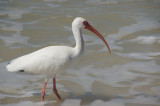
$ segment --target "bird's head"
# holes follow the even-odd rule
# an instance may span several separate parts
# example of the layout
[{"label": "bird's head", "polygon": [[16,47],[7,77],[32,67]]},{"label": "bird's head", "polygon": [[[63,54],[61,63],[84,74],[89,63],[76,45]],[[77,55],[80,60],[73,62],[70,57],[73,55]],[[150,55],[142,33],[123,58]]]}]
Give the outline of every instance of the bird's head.
[{"label": "bird's head", "polygon": [[107,47],[110,54],[111,54],[111,51],[108,44],[102,35],[94,28],[89,24],[87,20],[81,17],[77,17],[77,19],[76,17],[72,23],[72,27],[76,27],[80,29],[82,28],[87,29],[94,33],[95,34],[104,42]]},{"label": "bird's head", "polygon": [[72,26],[77,27],[81,29],[81,28],[85,28],[85,25],[82,23],[86,21],[87,20],[81,17],[76,17],[72,23]]}]

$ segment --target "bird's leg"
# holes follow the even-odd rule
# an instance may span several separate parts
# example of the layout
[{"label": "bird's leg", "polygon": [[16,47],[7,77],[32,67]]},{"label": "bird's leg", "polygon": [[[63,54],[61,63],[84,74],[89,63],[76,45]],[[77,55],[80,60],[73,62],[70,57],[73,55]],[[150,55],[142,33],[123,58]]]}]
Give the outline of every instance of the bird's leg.
[{"label": "bird's leg", "polygon": [[56,95],[57,97],[61,102],[61,98],[57,91],[56,86],[56,80],[57,79],[53,78],[53,91]]},{"label": "bird's leg", "polygon": [[41,91],[41,100],[44,101],[45,90],[47,83],[46,81],[45,81]]}]

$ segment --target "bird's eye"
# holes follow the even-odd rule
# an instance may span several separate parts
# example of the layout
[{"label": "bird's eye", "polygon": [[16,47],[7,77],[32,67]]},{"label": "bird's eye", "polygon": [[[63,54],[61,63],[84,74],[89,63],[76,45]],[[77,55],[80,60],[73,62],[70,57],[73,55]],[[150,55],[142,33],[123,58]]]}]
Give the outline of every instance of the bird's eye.
[{"label": "bird's eye", "polygon": [[83,21],[83,24],[86,25],[87,25],[87,21]]}]

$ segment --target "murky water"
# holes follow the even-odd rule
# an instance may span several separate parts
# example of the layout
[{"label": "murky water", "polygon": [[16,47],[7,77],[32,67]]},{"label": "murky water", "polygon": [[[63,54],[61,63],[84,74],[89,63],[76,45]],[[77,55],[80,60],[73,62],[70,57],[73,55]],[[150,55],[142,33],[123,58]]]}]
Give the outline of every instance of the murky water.
[{"label": "murky water", "polygon": [[[80,105],[103,106],[156,106],[160,105],[160,0],[76,0],[16,0],[0,0],[0,105],[9,106],[28,106],[37,105],[56,106],[60,105],[65,106],[78,106]],[[46,46],[53,45],[64,45],[73,46],[75,45],[75,41],[71,31],[71,23],[76,16],[80,16],[85,18],[105,37],[109,44],[112,51],[112,55],[108,55],[105,45],[93,34],[83,29],[83,35],[86,47],[84,55],[68,70],[57,77],[57,88],[64,101],[58,103],[55,96],[52,92],[52,81],[49,81],[46,90],[46,101],[41,103],[40,94],[41,89],[44,80],[42,75],[27,75],[7,72],[5,67],[10,60],[20,56],[34,51]]]}]

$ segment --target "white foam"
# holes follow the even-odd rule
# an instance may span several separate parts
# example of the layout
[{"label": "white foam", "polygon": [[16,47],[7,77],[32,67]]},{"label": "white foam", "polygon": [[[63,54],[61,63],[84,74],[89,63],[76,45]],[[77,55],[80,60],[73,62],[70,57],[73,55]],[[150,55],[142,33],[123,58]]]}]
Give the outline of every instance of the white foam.
[{"label": "white foam", "polygon": [[139,105],[138,104],[140,105],[143,104],[153,105],[151,104],[155,105],[159,105],[160,103],[158,97],[152,96],[136,95],[138,96],[135,96],[131,99],[126,99],[122,98],[116,99],[111,99],[110,102],[111,102],[115,103],[113,102],[118,103],[125,103],[126,104],[127,103]]},{"label": "white foam", "polygon": [[4,106],[43,106],[47,104],[51,104],[55,101],[52,101],[48,102],[50,101],[40,102],[26,101],[20,101],[19,103],[15,103],[3,105]]},{"label": "white foam", "polygon": [[[115,65],[110,68],[104,69],[105,70],[99,69],[98,70],[91,67],[93,66],[88,66],[76,71],[77,70],[73,69],[67,70],[67,73],[75,75],[76,76],[66,76],[61,79],[65,79],[73,81],[76,83],[77,83],[84,87],[82,88],[85,90],[89,92],[91,92],[93,82],[95,81],[99,81],[105,84],[110,85],[113,87],[126,87],[126,85],[118,83],[120,82],[127,81],[132,81],[132,80],[137,78],[138,77],[148,78],[148,80],[143,81],[139,82],[135,82],[131,85],[131,88],[137,86],[141,86],[150,84],[151,80],[150,79],[158,78],[158,77],[150,75],[143,74],[140,72],[149,73],[159,73],[160,66],[159,66],[154,62],[156,61],[152,61],[148,62],[131,62],[123,64],[117,65]],[[135,94],[139,93],[135,91],[130,89],[127,95]],[[132,72],[129,70],[135,70],[138,72],[136,73]],[[93,77],[88,75],[90,73],[92,73],[93,76],[97,76],[95,77]],[[83,86],[85,85],[87,85],[88,86]],[[138,73],[139,72],[141,73]]]},{"label": "white foam", "polygon": [[17,9],[11,8],[13,9],[0,11],[0,15],[9,15],[7,16],[11,19],[21,19],[23,16],[25,14],[30,12],[31,11],[27,9],[23,9],[19,10],[21,9]]},{"label": "white foam", "polygon": [[80,106],[80,104],[81,100],[76,99],[78,100],[72,99],[67,99],[60,105],[63,106]]},{"label": "white foam", "polygon": [[135,42],[141,44],[149,44],[160,43],[160,35],[153,35],[155,36],[152,35],[150,36],[139,36],[134,39],[128,40],[123,41],[119,43],[119,44],[127,42],[128,43],[132,42],[135,43]]},{"label": "white foam", "polygon": [[88,0],[87,3],[90,4],[116,4],[120,2],[117,0],[104,0],[106,1],[102,0]]},{"label": "white foam", "polygon": [[10,18],[11,19],[21,19],[23,15],[29,12],[29,10],[11,10],[6,12]]},{"label": "white foam", "polygon": [[114,101],[113,103],[113,101],[109,101],[105,102],[101,100],[96,100],[89,105],[90,106],[125,106],[125,104],[123,103],[118,102]]},{"label": "white foam", "polygon": [[60,7],[60,5],[50,4],[45,4],[48,6],[52,8],[59,7]]},{"label": "white foam", "polygon": [[28,43],[29,37],[23,36],[21,36],[21,31],[23,31],[23,23],[16,22],[12,21],[6,20],[1,19],[0,22],[2,22],[2,24],[0,24],[1,28],[0,29],[4,30],[5,31],[15,31],[15,33],[10,36],[4,36],[0,35],[0,39],[4,42],[6,46],[9,46],[15,43],[18,43],[26,45],[31,45],[29,44]]},{"label": "white foam", "polygon": [[[39,23],[39,22],[47,20],[49,18],[41,18],[41,19],[30,21],[23,23],[26,24],[30,24],[30,25]],[[51,18],[55,18],[57,17],[53,17]]]},{"label": "white foam", "polygon": [[[11,46],[13,44],[18,43],[24,45],[28,45],[37,47],[39,45],[33,45],[28,43],[29,37],[25,36],[22,36],[21,33],[23,30],[23,23],[17,22],[16,22],[9,20],[0,19],[0,29],[6,31],[15,31],[11,34],[9,35],[11,36],[0,35],[0,39],[5,43],[5,46]],[[38,21],[34,21],[26,23],[27,24],[34,24],[40,21],[39,19]]]},{"label": "white foam", "polygon": [[[1,28],[0,29],[7,31],[15,31],[19,32],[23,30],[23,24],[21,23],[11,21],[5,20],[0,20],[0,22],[2,22],[0,25]],[[9,25],[8,26],[8,24],[9,24]]]},{"label": "white foam", "polygon": [[147,52],[143,53],[133,52],[135,53],[116,53],[117,55],[129,58],[140,59],[160,59],[155,57],[156,56],[160,56],[160,52],[151,52],[145,53]]},{"label": "white foam", "polygon": [[[148,1],[146,0],[88,0],[87,3],[90,4],[108,4],[106,5],[111,4],[117,4],[121,2],[131,2],[138,1],[136,2],[143,1]],[[154,2],[158,2],[158,0],[154,0]]]},{"label": "white foam", "polygon": [[42,0],[45,2],[56,2],[54,1],[59,2],[65,2],[69,0]]},{"label": "white foam", "polygon": [[18,34],[14,34],[11,36],[0,36],[0,39],[5,42],[6,47],[7,46],[10,46],[16,43],[23,44],[24,45],[28,45],[28,42],[29,38],[24,36],[22,36]]},{"label": "white foam", "polygon": [[[82,105],[85,106],[126,106],[127,103],[128,105],[128,103],[132,105],[144,105],[142,104],[151,105],[159,105],[160,101],[159,103],[158,97],[151,96],[147,96],[139,95],[140,96],[136,96],[131,99],[117,98],[119,99],[112,99],[108,101],[96,100],[87,105]],[[55,101],[47,101],[41,102],[25,101],[20,101],[19,103],[15,103],[3,105],[4,106],[41,106],[48,105],[46,106],[50,105],[48,106],[53,105],[57,105],[57,104],[61,106],[81,106],[81,100],[79,99],[67,99],[61,104]]]},{"label": "white foam", "polygon": [[[131,99],[117,98],[119,99],[114,98],[109,100],[110,101],[96,100],[87,105],[88,106],[126,106],[127,103],[134,104],[132,105],[140,104],[144,104],[153,105],[151,104],[158,105],[160,103],[158,99],[158,97],[152,96],[136,95],[138,96],[135,96]],[[81,100],[77,99],[76,100],[74,99],[67,99],[60,105],[63,106],[81,106]]]},{"label": "white foam", "polygon": [[135,17],[135,18],[137,22],[137,23],[127,26],[122,27],[120,28],[118,33],[114,34],[111,34],[107,36],[113,39],[117,39],[115,40],[120,39],[125,36],[129,36],[129,35],[139,31],[150,30],[158,28],[160,28],[160,24],[159,24],[158,20],[153,20],[142,17]]},{"label": "white foam", "polygon": [[[160,66],[155,63],[157,62],[153,61],[149,61],[151,62],[146,62],[139,64],[141,63],[136,62],[132,62],[132,64],[130,64],[129,68],[132,69],[136,70],[140,72],[149,73],[160,73],[160,69],[159,71],[160,67]],[[153,71],[153,69],[154,69],[154,70]]]}]

